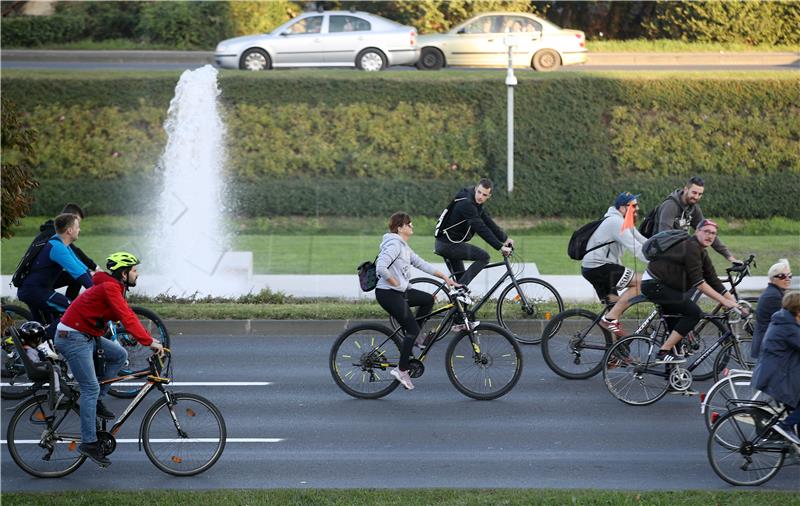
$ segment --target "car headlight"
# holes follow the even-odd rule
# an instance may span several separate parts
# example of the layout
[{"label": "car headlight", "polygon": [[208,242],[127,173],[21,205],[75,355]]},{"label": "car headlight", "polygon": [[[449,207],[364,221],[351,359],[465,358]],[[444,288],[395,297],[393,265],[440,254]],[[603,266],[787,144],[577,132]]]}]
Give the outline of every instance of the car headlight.
[{"label": "car headlight", "polygon": [[218,53],[224,52],[228,50],[228,46],[226,43],[222,42],[218,44],[216,48],[216,52],[220,52]]}]

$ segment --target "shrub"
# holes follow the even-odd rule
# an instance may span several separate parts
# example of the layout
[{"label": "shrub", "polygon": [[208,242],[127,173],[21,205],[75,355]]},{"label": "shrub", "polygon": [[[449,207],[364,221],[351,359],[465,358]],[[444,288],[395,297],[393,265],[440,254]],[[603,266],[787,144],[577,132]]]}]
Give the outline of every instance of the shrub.
[{"label": "shrub", "polygon": [[229,37],[233,30],[230,17],[229,4],[225,2],[193,2],[148,2],[141,6],[141,13],[137,30],[138,35],[147,41],[172,45],[177,49],[213,49],[219,41]]},{"label": "shrub", "polygon": [[85,27],[85,21],[82,17],[56,14],[49,16],[17,16],[3,17],[0,32],[0,39],[4,48],[25,47],[35,47],[51,43],[59,43],[72,42],[83,38]]},{"label": "shrub", "polygon": [[230,2],[230,17],[234,36],[246,35],[269,32],[298,14],[302,11],[296,3],[282,0],[268,2],[258,1],[236,1]]}]

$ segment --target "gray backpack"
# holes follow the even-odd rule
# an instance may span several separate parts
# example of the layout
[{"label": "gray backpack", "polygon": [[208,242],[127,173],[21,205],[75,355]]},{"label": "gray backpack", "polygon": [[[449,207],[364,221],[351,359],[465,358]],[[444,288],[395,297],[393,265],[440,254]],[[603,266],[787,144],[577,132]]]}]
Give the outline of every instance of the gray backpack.
[{"label": "gray backpack", "polygon": [[645,258],[649,261],[663,259],[667,256],[667,252],[676,246],[684,242],[691,237],[686,231],[678,229],[676,230],[668,230],[660,232],[654,235],[645,242],[642,247],[642,252]]}]

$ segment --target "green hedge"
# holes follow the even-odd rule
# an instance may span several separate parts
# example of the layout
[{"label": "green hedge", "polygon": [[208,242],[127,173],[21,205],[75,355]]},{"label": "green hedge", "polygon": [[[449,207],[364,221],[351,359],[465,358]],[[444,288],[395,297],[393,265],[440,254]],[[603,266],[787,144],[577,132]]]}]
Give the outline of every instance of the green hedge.
[{"label": "green hedge", "polygon": [[54,42],[74,42],[84,37],[85,27],[85,20],[81,17],[55,14],[50,16],[31,16],[3,17],[0,33],[3,47],[35,47]]},{"label": "green hedge", "polygon": [[[231,185],[230,207],[242,215],[382,215],[403,207],[412,213],[438,214],[453,191],[485,174],[499,183],[492,206],[495,213],[513,216],[594,216],[606,207],[614,194],[625,189],[643,193],[644,208],[651,206],[693,174],[701,174],[709,183],[704,208],[709,215],[748,218],[779,216],[800,218],[796,196],[800,187],[800,87],[797,79],[748,79],[545,77],[523,74],[516,92],[515,192],[512,198],[505,197],[505,91],[501,80],[472,77],[365,76],[354,73],[293,73],[224,74],[220,82],[228,132],[228,176],[239,182]],[[165,141],[162,126],[175,78],[36,79],[3,77],[4,95],[18,102],[40,134],[38,174],[42,187],[36,213],[48,214],[64,200],[50,184],[59,185],[63,195],[89,195],[96,213],[124,213],[131,198],[118,198],[119,179],[152,176]]]}]

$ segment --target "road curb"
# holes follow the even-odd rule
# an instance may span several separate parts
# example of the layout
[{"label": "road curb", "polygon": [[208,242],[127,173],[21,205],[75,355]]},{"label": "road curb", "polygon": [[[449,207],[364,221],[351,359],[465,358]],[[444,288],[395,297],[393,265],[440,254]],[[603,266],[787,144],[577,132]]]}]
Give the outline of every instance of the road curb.
[{"label": "road curb", "polygon": [[172,335],[226,335],[237,336],[246,335],[269,336],[273,335],[288,336],[328,335],[333,336],[340,334],[344,329],[356,323],[373,323],[388,324],[388,320],[248,320],[163,320],[171,336]]}]

